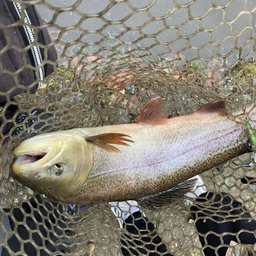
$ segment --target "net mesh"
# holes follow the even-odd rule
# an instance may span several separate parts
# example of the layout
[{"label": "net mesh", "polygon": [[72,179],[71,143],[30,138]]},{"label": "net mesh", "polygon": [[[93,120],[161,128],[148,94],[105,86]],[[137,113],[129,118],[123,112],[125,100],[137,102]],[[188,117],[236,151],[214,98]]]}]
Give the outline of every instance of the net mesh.
[{"label": "net mesh", "polygon": [[[0,24],[8,43],[0,50],[0,57],[11,51],[20,52],[24,61],[13,73],[0,66],[0,73],[13,77],[16,85],[0,95],[6,98],[6,104],[0,108],[1,125],[0,174],[0,246],[3,255],[185,255],[226,255],[228,246],[235,253],[244,249],[254,255],[254,241],[255,195],[256,186],[248,181],[256,176],[254,168],[255,162],[254,153],[247,153],[202,174],[203,184],[196,187],[194,193],[200,188],[208,192],[203,199],[183,198],[160,210],[150,210],[132,202],[86,206],[67,205],[56,202],[52,202],[43,195],[39,195],[15,181],[11,174],[11,166],[14,160],[13,149],[23,140],[31,136],[55,130],[136,122],[143,107],[152,97],[159,96],[163,99],[170,115],[178,116],[192,113],[205,103],[220,100],[225,100],[230,113],[239,108],[244,108],[254,101],[256,64],[254,59],[255,51],[256,2],[252,0],[114,0],[66,0],[58,1],[12,1],[21,5],[20,20],[11,24]],[[38,44],[38,33],[43,28],[47,28],[52,38],[51,45],[39,45],[46,53],[52,45],[57,49],[58,59],[53,63],[44,59],[43,64],[53,64],[55,71],[41,82],[38,70],[43,65],[36,67],[26,63],[26,53]],[[27,47],[19,48],[11,40],[11,31],[18,26],[27,26],[34,31],[35,39]],[[214,228],[205,232],[197,227],[211,222],[216,227],[240,223],[251,223],[251,230],[246,230],[233,228],[228,231],[220,232]],[[27,23],[25,9],[34,4],[45,23],[39,27]],[[28,68],[34,70],[36,77],[31,85],[26,87],[20,83],[18,77],[21,71]],[[11,117],[7,115],[14,105],[17,110]],[[34,94],[30,91],[38,83],[40,87]],[[231,237],[235,244],[225,243],[227,237]],[[219,242],[209,245],[211,237]]]}]

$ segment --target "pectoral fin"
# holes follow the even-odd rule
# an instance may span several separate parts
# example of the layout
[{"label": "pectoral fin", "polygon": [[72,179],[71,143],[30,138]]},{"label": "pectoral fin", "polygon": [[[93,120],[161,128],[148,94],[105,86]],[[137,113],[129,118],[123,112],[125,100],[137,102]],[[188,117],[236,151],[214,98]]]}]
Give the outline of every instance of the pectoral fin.
[{"label": "pectoral fin", "polygon": [[166,191],[156,194],[145,197],[142,198],[138,200],[138,203],[142,206],[149,209],[157,209],[164,206],[168,205],[173,202],[177,200],[179,200],[187,193],[192,191],[196,184],[198,178],[194,178],[183,182],[172,188]]},{"label": "pectoral fin", "polygon": [[88,137],[87,136],[86,141],[92,143],[97,146],[111,153],[115,152],[116,153],[120,153],[121,151],[117,148],[109,144],[113,144],[125,146],[130,146],[124,142],[129,142],[133,143],[133,141],[124,137],[131,137],[129,136],[124,134],[118,133],[106,133],[98,135]]}]

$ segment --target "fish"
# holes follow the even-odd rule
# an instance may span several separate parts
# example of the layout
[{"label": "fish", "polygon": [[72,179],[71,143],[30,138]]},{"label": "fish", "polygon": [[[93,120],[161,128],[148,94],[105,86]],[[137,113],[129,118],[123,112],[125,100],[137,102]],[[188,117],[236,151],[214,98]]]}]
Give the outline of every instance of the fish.
[{"label": "fish", "polygon": [[163,204],[176,190],[179,197],[181,191],[186,192],[195,186],[195,180],[187,181],[189,179],[240,155],[244,149],[249,148],[255,125],[251,120],[256,119],[256,111],[253,107],[247,117],[243,112],[235,113],[233,120],[229,117],[224,101],[220,101],[209,103],[201,107],[195,112],[189,115],[168,118],[168,114],[163,101],[159,96],[148,102],[141,112],[137,123],[112,125],[99,127],[77,128],[62,131],[58,131],[37,135],[22,142],[14,151],[16,159],[12,167],[13,176],[19,182],[35,191],[41,193],[54,200],[75,204],[91,204],[116,201],[136,200],[146,205],[150,202],[157,207]]}]

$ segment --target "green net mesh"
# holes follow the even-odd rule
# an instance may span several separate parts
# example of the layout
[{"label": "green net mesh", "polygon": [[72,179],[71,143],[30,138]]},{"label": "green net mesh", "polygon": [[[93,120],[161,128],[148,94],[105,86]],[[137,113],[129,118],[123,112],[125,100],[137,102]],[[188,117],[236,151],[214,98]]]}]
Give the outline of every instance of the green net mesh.
[{"label": "green net mesh", "polygon": [[[63,130],[79,127],[87,127],[136,122],[143,107],[153,97],[160,96],[164,101],[170,115],[177,116],[189,114],[208,102],[219,100],[225,100],[230,113],[234,110],[245,107],[255,101],[256,70],[255,51],[256,2],[252,0],[107,0],[14,1],[21,7],[19,21],[12,24],[0,24],[0,29],[4,30],[7,42],[0,52],[0,57],[10,50],[18,51],[23,55],[24,63],[13,73],[0,66],[0,74],[7,74],[14,78],[16,85],[8,91],[0,93],[8,102],[0,108],[1,125],[0,174],[0,245],[3,255],[122,255],[122,247],[124,255],[207,255],[206,248],[210,248],[217,255],[225,255],[220,247],[230,247],[234,255],[254,255],[254,245],[241,239],[242,230],[226,232],[219,234],[214,229],[206,232],[199,232],[196,227],[200,221],[212,220],[216,225],[239,221],[253,223],[255,216],[255,195],[256,186],[248,181],[256,176],[254,168],[255,162],[254,153],[247,153],[202,174],[203,185],[199,185],[194,190],[200,188],[213,193],[225,192],[233,198],[225,205],[221,205],[226,195],[220,194],[219,204],[214,205],[211,199],[198,202],[193,199],[185,197],[160,210],[150,210],[142,207],[134,202],[103,204],[88,206],[67,205],[49,200],[43,195],[38,195],[12,178],[11,169],[14,160],[13,149],[25,139],[31,136],[55,130]],[[59,58],[53,63],[55,71],[41,82],[39,72],[41,65],[35,67],[25,63],[27,51],[38,45],[38,32],[43,28],[47,28],[52,39],[51,45],[39,45],[46,52],[53,45],[56,49]],[[33,30],[35,38],[26,48],[20,48],[13,44],[10,37],[11,31],[18,26],[26,26]],[[42,26],[36,27],[26,22],[26,8],[34,4],[45,22]],[[36,78],[28,88],[19,83],[18,76],[26,67],[35,70]],[[11,118],[7,118],[6,114],[14,100],[18,110]],[[206,239],[215,234],[219,241],[216,246],[208,245]],[[227,236],[232,236],[235,243],[230,245],[224,245]],[[146,224],[142,231],[135,225],[139,219]],[[41,87],[34,93],[29,92],[37,83]],[[130,215],[138,210],[142,213],[138,216]],[[242,254],[242,250],[246,249],[249,254]],[[13,96],[19,88],[22,92]],[[241,202],[236,208],[233,202]],[[246,207],[243,213],[237,210]],[[254,236],[255,231],[251,230],[249,234]],[[127,227],[133,227],[133,233]],[[190,208],[191,204],[198,208]],[[126,221],[130,217],[130,224]],[[9,127],[7,132],[3,129]]]}]

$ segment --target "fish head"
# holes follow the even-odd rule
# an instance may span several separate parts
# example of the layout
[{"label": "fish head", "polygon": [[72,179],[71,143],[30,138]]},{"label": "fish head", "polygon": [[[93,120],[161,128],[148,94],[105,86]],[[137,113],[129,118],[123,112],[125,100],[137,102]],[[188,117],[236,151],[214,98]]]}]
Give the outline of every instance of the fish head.
[{"label": "fish head", "polygon": [[12,171],[15,178],[24,185],[53,199],[63,201],[71,200],[70,195],[74,196],[86,180],[93,166],[93,159],[91,147],[82,136],[79,136],[70,132],[54,132],[52,133],[38,135],[22,142],[13,152],[18,157],[12,167]]}]

